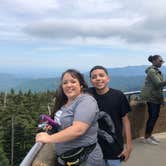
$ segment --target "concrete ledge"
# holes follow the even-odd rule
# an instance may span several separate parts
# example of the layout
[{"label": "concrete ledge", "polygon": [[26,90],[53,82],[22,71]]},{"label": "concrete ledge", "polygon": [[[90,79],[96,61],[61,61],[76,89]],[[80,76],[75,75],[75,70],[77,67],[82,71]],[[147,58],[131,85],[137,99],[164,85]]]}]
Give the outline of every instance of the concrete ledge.
[{"label": "concrete ledge", "polygon": [[141,141],[141,138],[136,138],[138,139],[133,140],[133,150],[131,154],[129,159],[125,162],[123,162],[122,166],[165,166],[166,164],[166,132],[162,133],[156,134],[153,135],[161,140],[160,141],[159,145],[154,145],[146,144]]}]

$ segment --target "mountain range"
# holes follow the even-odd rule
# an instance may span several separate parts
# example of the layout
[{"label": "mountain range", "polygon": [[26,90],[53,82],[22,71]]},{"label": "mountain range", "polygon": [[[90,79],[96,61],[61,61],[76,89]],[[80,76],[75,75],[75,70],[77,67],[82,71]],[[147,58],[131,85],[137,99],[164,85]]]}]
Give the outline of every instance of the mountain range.
[{"label": "mountain range", "polygon": [[[21,76],[8,73],[0,73],[0,91],[11,91],[9,90],[13,89],[16,91],[23,90],[21,91],[26,91],[30,90],[34,92],[40,92],[50,90],[50,91],[55,90],[58,86],[60,82],[60,74],[57,78],[52,77],[48,78],[46,74],[42,75],[40,73],[40,77],[36,78],[34,78],[34,73],[32,77],[29,74],[27,78],[26,75]],[[123,91],[129,91],[138,90],[142,87],[145,76],[145,70],[148,66],[127,66],[129,67],[113,68],[107,68],[109,74],[111,78],[110,85],[113,88],[119,89]],[[89,85],[90,85],[89,78],[89,72],[84,72],[85,78]],[[166,68],[164,65],[161,69],[165,76],[166,74]]]}]

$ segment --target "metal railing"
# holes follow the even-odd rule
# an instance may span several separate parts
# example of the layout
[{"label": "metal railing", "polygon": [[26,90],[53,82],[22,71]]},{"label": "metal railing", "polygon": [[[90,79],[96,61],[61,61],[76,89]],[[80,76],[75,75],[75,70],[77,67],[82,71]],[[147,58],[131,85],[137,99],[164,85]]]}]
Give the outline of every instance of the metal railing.
[{"label": "metal railing", "polygon": [[[139,90],[140,91],[136,91],[124,92],[124,93],[130,102],[130,100],[132,95],[139,95],[141,91]],[[163,89],[163,92],[166,92],[166,89]]]},{"label": "metal railing", "polygon": [[136,94],[140,94],[141,91],[133,91],[129,92],[125,92],[123,93],[127,96],[135,95]]},{"label": "metal railing", "polygon": [[128,100],[129,102],[130,100],[132,95],[136,95],[140,94],[141,91],[132,91],[130,92],[124,92],[124,93],[126,96]]},{"label": "metal railing", "polygon": [[44,144],[40,142],[36,142],[38,143],[35,143],[31,149],[25,157],[23,161],[21,162],[20,166],[31,166],[33,161],[34,161],[35,158],[38,153],[42,148]]},{"label": "metal railing", "polygon": [[[20,166],[31,166],[33,161],[34,161],[35,158],[38,153],[42,148],[44,144],[39,142],[37,143],[35,143],[31,149],[25,157],[23,161],[21,162]],[[124,93],[127,97],[129,101],[132,95],[136,95],[140,94],[141,91],[131,91],[129,92],[124,92]],[[166,92],[166,89],[163,89],[163,92]]]},{"label": "metal railing", "polygon": [[[124,92],[125,95],[131,95],[140,94],[141,91],[139,90],[140,91],[136,91]],[[163,92],[166,92],[166,89],[163,89]]]}]

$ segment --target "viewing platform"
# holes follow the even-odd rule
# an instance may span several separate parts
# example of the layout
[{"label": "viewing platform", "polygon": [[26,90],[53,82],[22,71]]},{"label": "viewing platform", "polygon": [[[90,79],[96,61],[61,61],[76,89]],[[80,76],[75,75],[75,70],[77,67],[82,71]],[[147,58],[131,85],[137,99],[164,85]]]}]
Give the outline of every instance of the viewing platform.
[{"label": "viewing platform", "polygon": [[[130,157],[127,161],[122,164],[124,166],[166,166],[166,104],[162,105],[161,108],[160,115],[155,127],[154,132],[155,136],[160,139],[160,141],[159,145],[151,145],[143,142],[142,138],[141,138],[144,134],[145,128],[145,124],[148,116],[147,111],[147,107],[145,103],[139,103],[137,95],[139,95],[140,91],[135,91],[133,92],[126,92],[125,94],[127,97],[130,103],[132,110],[129,114],[129,118],[131,123],[131,127],[133,142],[133,150]],[[55,152],[52,144],[47,144],[43,145],[39,143],[36,143],[24,159],[20,165],[21,166],[56,166],[55,161],[56,163]],[[166,92],[166,90],[163,91]]]},{"label": "viewing platform", "polygon": [[133,149],[129,159],[125,162],[123,162],[123,166],[166,166],[166,132],[162,133],[154,134],[156,138],[159,138],[160,140],[160,141],[159,145],[152,145],[143,143],[142,138],[138,138],[134,140],[133,141]]}]

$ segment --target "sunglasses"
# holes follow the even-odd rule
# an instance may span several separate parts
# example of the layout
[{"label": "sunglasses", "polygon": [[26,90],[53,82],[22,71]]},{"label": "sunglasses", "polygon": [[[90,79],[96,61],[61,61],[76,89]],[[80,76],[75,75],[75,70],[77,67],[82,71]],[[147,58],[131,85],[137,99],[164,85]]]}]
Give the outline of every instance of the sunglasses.
[{"label": "sunglasses", "polygon": [[158,62],[163,63],[166,61],[161,60]]}]

